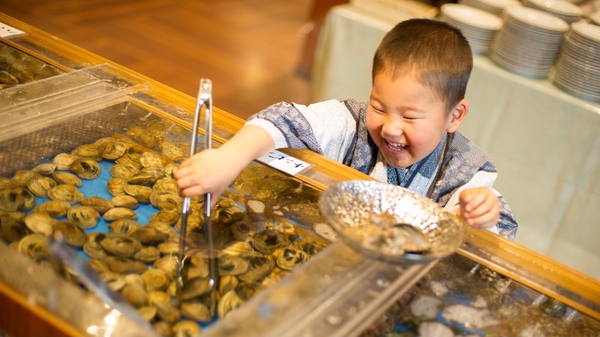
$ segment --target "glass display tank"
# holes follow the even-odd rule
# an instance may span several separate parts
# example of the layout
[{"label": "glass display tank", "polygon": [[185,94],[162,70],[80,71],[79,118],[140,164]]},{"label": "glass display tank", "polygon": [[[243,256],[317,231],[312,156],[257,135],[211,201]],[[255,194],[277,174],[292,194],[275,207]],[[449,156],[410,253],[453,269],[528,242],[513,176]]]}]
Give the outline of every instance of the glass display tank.
[{"label": "glass display tank", "polygon": [[[341,241],[319,211],[319,200],[324,190],[346,180],[371,180],[367,176],[307,150],[282,150],[312,165],[309,169],[293,177],[256,161],[249,165],[219,199],[211,217],[217,256],[218,283],[212,289],[207,282],[209,264],[202,224],[202,198],[192,198],[187,234],[181,306],[174,301],[182,199],[172,176],[181,161],[188,157],[195,99],[0,13],[0,22],[25,32],[0,42],[0,303],[11,313],[0,318],[0,330],[10,335],[123,336],[127,335],[292,336],[598,336],[600,332],[600,282],[529,249],[488,232],[461,226],[463,241],[455,253],[441,259],[419,263],[381,261],[367,257]],[[216,148],[239,130],[244,121],[216,108],[213,112],[213,143]]]}]

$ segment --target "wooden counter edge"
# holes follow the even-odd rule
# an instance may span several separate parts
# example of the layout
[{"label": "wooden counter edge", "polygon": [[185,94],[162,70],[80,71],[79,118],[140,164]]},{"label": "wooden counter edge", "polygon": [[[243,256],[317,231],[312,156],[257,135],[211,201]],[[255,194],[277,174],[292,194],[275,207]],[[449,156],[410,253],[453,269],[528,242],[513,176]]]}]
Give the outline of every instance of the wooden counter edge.
[{"label": "wooden counter edge", "polygon": [[2,313],[0,316],[0,326],[3,332],[10,336],[88,336],[88,334],[83,332],[44,308],[37,305],[33,305],[22,295],[7,285],[0,281],[0,302],[2,309]]}]

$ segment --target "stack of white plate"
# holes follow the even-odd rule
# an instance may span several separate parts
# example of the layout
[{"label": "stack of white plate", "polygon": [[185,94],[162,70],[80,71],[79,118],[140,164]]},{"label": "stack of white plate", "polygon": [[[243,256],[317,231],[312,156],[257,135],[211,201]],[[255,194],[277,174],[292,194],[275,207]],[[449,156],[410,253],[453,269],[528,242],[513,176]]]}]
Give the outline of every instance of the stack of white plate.
[{"label": "stack of white plate", "polygon": [[501,16],[505,7],[512,4],[519,3],[517,0],[459,0],[458,3],[461,4],[471,6],[499,16]]},{"label": "stack of white plate", "polygon": [[469,6],[457,4],[452,4],[448,3],[441,6],[441,11],[440,20],[444,21],[460,29],[463,34],[470,44],[472,52],[476,54],[483,54],[487,53],[493,37],[495,33],[501,29],[503,24],[502,20],[498,17],[487,12]]},{"label": "stack of white plate", "polygon": [[567,1],[561,0],[528,0],[525,2],[525,6],[543,11],[562,19],[568,23],[572,23],[577,21],[581,19],[583,15],[582,9],[578,6],[574,4]]},{"label": "stack of white plate", "polygon": [[600,11],[596,11],[588,16],[590,24],[591,23],[600,26]]},{"label": "stack of white plate", "polygon": [[581,97],[593,100],[600,101],[600,27],[586,22],[581,21],[572,24],[572,29],[567,35],[561,48],[561,51],[557,59],[555,71],[553,77],[553,83],[564,90]]},{"label": "stack of white plate", "polygon": [[505,11],[503,28],[497,33],[490,47],[490,58],[502,66],[515,73],[528,77],[541,79],[547,77],[560,46],[565,32],[569,29],[569,25],[563,20],[541,11],[525,7],[510,6]]}]

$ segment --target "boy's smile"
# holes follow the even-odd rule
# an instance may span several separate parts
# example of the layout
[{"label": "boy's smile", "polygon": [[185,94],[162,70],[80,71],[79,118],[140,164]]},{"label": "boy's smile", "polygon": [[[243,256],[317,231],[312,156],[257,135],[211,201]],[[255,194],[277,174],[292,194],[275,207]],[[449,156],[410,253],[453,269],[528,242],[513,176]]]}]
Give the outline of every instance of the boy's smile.
[{"label": "boy's smile", "polygon": [[445,111],[445,103],[426,86],[416,80],[411,75],[398,74],[395,79],[385,70],[375,76],[367,113],[367,126],[371,136],[389,165],[400,168],[407,168],[424,158],[436,148],[446,131],[455,132],[467,113],[467,102],[463,100],[447,115]]}]

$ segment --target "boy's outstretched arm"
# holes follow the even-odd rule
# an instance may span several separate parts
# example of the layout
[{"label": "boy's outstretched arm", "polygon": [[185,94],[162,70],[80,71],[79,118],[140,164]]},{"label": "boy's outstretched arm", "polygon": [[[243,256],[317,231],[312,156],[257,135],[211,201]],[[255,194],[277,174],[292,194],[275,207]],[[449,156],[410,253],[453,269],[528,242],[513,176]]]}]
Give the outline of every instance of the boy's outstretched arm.
[{"label": "boy's outstretched arm", "polygon": [[500,206],[498,198],[491,188],[487,187],[478,187],[463,190],[460,194],[459,199],[460,208],[459,211],[459,215],[471,226],[478,228],[488,228],[498,224],[500,217]]},{"label": "boy's outstretched arm", "polygon": [[248,166],[253,160],[273,150],[275,146],[272,138],[263,128],[248,124],[241,129],[228,141],[219,148],[202,151],[182,162],[175,176],[183,197],[190,197],[210,193],[214,196],[212,199],[213,207],[218,198],[236,178],[244,168]]}]

